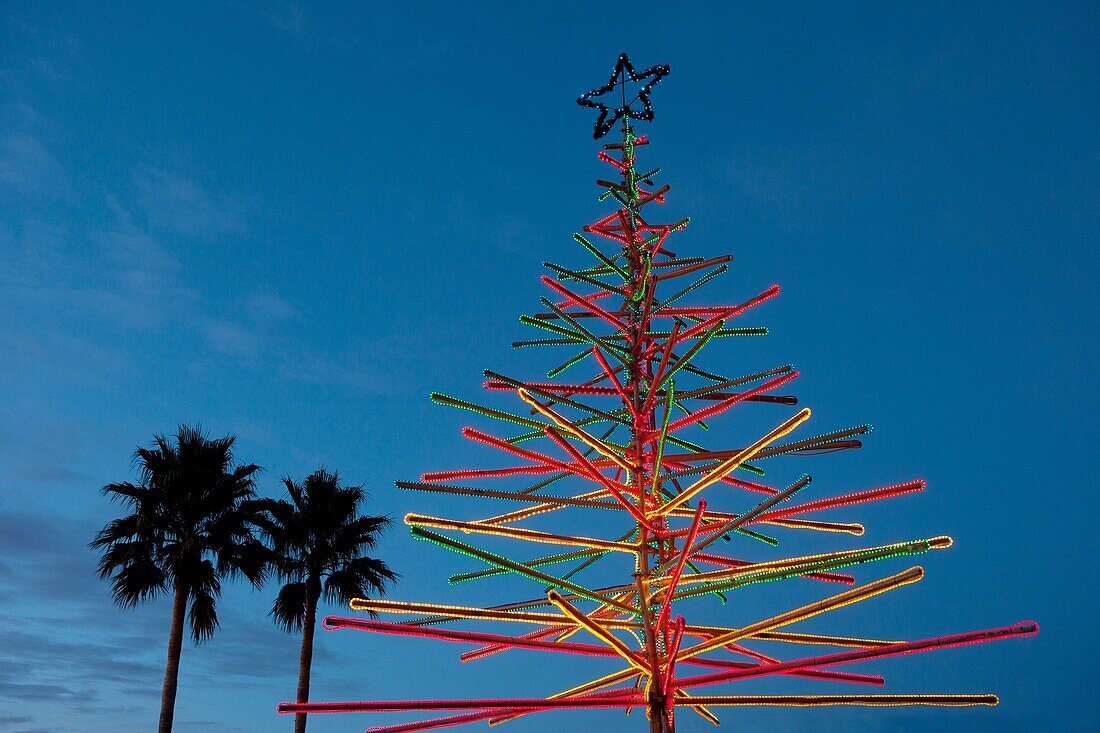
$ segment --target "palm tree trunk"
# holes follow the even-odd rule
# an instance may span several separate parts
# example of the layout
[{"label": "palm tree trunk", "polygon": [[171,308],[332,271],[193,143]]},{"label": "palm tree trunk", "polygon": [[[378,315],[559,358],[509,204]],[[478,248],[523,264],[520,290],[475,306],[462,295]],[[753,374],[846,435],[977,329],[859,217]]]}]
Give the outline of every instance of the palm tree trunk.
[{"label": "palm tree trunk", "polygon": [[166,668],[162,691],[161,709],[158,729],[159,733],[171,733],[173,725],[174,710],[182,645],[184,617],[186,608],[187,591],[178,581],[175,586]]},{"label": "palm tree trunk", "polygon": [[[307,583],[306,602],[305,614],[303,624],[303,635],[300,654],[299,677],[297,692],[297,702],[301,703],[308,702],[316,616],[319,593],[319,587],[316,592],[312,587],[313,583]],[[307,717],[303,712],[295,715],[295,733],[305,733]]]}]

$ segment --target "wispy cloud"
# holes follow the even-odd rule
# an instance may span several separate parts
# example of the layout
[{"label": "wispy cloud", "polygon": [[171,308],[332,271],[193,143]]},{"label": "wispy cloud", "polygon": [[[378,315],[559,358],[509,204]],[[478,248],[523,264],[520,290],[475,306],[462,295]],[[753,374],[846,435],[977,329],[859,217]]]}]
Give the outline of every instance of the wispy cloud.
[{"label": "wispy cloud", "polygon": [[298,310],[275,294],[267,292],[254,292],[247,297],[244,306],[250,318],[256,323],[265,322],[269,323],[298,317]]},{"label": "wispy cloud", "polygon": [[7,132],[0,139],[0,182],[22,194],[37,194],[53,199],[71,199],[74,194],[72,184],[66,168],[57,157],[38,136],[25,132]]},{"label": "wispy cloud", "polygon": [[[13,701],[32,713],[61,706],[73,713],[99,711],[113,716],[134,708],[134,696],[156,696],[156,687],[148,682],[160,676],[163,668],[149,643],[155,633],[159,636],[164,625],[144,616],[131,615],[129,622],[120,622],[120,611],[112,606],[106,586],[95,577],[95,557],[86,545],[96,529],[90,520],[77,520],[26,510],[0,513],[0,533],[5,539],[5,551],[0,564],[0,621],[5,629],[4,642],[0,647],[0,700]],[[79,624],[80,634],[65,633]],[[121,699],[116,695],[122,690],[128,691]]]},{"label": "wispy cloud", "polygon": [[245,230],[245,202],[239,197],[212,194],[193,180],[177,173],[146,166],[138,169],[133,176],[136,203],[144,211],[151,226],[164,228],[170,232],[201,240],[208,240],[227,234],[239,234]]},{"label": "wispy cloud", "polygon": [[354,31],[360,24],[349,21],[348,16],[354,14],[355,6],[340,7],[335,11],[339,16],[339,22],[333,24],[330,19],[318,18],[320,5],[314,4],[306,4],[277,0],[264,8],[260,8],[257,12],[269,25],[278,31],[311,48],[344,49],[360,46],[360,40]]},{"label": "wispy cloud", "polygon": [[[725,180],[738,199],[748,201],[753,216],[769,218],[785,228],[800,231],[818,228],[822,220],[830,215],[830,207],[842,205],[858,193],[852,187],[852,179],[846,175],[850,164],[842,150],[834,146],[823,145],[788,151],[777,158],[751,149],[742,157],[725,165]],[[701,196],[714,195],[703,191],[693,192]]]},{"label": "wispy cloud", "polygon": [[0,716],[0,725],[14,725],[32,722],[33,719],[29,716]]},{"label": "wispy cloud", "polygon": [[[4,643],[0,647],[0,705],[19,705],[20,716],[12,716],[11,725],[0,724],[5,731],[16,725],[33,725],[39,716],[88,715],[100,720],[116,720],[122,730],[154,714],[163,670],[168,608],[165,598],[135,610],[121,610],[110,601],[108,585],[95,576],[95,553],[85,545],[98,528],[95,521],[67,519],[40,511],[0,512],[0,535],[5,538],[4,554],[0,560],[0,626],[5,629]],[[272,698],[291,688],[297,668],[298,639],[277,629],[265,615],[274,592],[273,588],[254,595],[238,587],[229,589],[217,608],[223,624],[213,641],[198,648],[186,643],[185,683],[190,690],[222,689],[228,682],[270,686]],[[350,654],[334,648],[318,649],[315,664],[351,664]],[[207,730],[206,720],[180,718],[180,730]],[[237,726],[223,721],[218,730],[238,730]]]},{"label": "wispy cloud", "polygon": [[213,351],[220,354],[242,358],[248,358],[256,356],[259,349],[260,339],[258,334],[247,325],[237,322],[226,320],[208,319],[199,324],[198,329],[208,347]]},{"label": "wispy cloud", "polygon": [[253,362],[264,358],[268,353],[282,349],[277,336],[280,325],[298,317],[298,310],[278,296],[268,292],[257,291],[248,294],[233,302],[221,304],[221,314],[202,317],[197,326],[208,348],[215,353],[234,357],[243,362]]},{"label": "wispy cloud", "polygon": [[277,3],[268,11],[263,13],[270,21],[274,27],[297,36],[301,35],[304,30],[304,22],[301,6],[296,3]]},{"label": "wispy cloud", "polygon": [[[14,355],[13,366],[21,373],[52,372],[73,377],[76,382],[117,374],[128,367],[110,343],[131,334],[149,334],[174,329],[178,338],[194,337],[214,355],[234,357],[239,363],[258,364],[278,324],[297,317],[297,310],[271,290],[259,289],[213,299],[196,272],[187,272],[173,251],[183,242],[221,242],[246,235],[248,217],[257,204],[248,193],[219,191],[182,171],[188,166],[182,160],[177,170],[140,164],[125,181],[105,182],[105,191],[80,191],[80,204],[63,225],[55,224],[35,205],[0,229],[0,303],[13,317],[0,327],[0,345]],[[33,202],[78,198],[68,172],[33,129],[51,130],[52,122],[28,104],[10,103],[0,110],[0,123],[13,129],[5,134],[0,127],[0,189],[6,186]]]}]

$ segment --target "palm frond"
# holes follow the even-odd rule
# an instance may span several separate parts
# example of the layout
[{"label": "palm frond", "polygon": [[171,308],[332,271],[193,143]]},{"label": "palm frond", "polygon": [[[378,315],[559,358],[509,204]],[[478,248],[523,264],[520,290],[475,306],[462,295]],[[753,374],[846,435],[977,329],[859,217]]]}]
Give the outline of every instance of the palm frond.
[{"label": "palm frond", "polygon": [[385,516],[360,516],[359,509],[367,494],[362,485],[342,486],[337,473],[321,468],[298,482],[289,477],[282,479],[290,501],[282,500],[261,502],[261,512],[255,523],[273,553],[272,567],[276,575],[289,582],[281,590],[271,614],[279,625],[288,630],[301,628],[301,615],[305,611],[306,587],[317,587],[316,592],[329,602],[346,603],[352,598],[384,593],[388,585],[398,577],[383,561],[365,556],[364,552],[374,547],[380,534],[391,522]]},{"label": "palm frond", "polygon": [[384,594],[388,584],[396,580],[398,576],[381,560],[368,557],[360,557],[350,561],[341,568],[328,574],[324,583],[324,596],[327,602],[347,604],[354,597],[365,597],[371,594]]},{"label": "palm frond", "polygon": [[274,559],[270,550],[260,541],[250,536],[239,542],[226,543],[217,554],[217,571],[223,577],[232,577],[243,576],[255,587],[260,587],[266,578],[268,570]]},{"label": "palm frond", "polygon": [[[168,579],[162,568],[149,558],[134,560],[113,570],[111,577],[112,595],[115,603],[123,607],[133,607],[140,603],[154,598],[169,587]],[[110,573],[105,573],[101,566],[100,576],[106,578]]]},{"label": "palm frond", "polygon": [[254,478],[261,469],[253,463],[237,463],[233,455],[234,435],[210,439],[200,425],[180,425],[173,437],[155,434],[150,447],[138,446],[133,459],[140,481],[112,483],[102,488],[104,494],[130,508],[132,514],[109,521],[90,543],[90,548],[101,551],[98,564],[99,576],[110,580],[115,602],[131,607],[177,585],[188,590],[191,634],[197,643],[210,638],[217,626],[216,604],[224,578],[242,575],[255,584],[262,583],[271,554],[253,534],[258,507],[254,506]]},{"label": "palm frond", "polygon": [[304,621],[306,604],[306,584],[302,582],[294,582],[285,584],[281,587],[269,614],[278,626],[289,633],[302,630]]},{"label": "palm frond", "polygon": [[216,593],[206,589],[193,589],[190,594],[191,600],[189,612],[189,624],[193,641],[198,644],[208,641],[213,635],[219,624],[216,609]]}]

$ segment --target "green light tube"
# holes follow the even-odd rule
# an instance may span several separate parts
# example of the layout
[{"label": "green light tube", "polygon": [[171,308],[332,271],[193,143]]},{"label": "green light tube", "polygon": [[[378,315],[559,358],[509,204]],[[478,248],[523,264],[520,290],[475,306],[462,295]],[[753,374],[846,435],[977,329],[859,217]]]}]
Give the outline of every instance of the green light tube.
[{"label": "green light tube", "polygon": [[557,367],[550,370],[546,373],[548,378],[553,378],[561,374],[570,367],[580,362],[586,357],[591,355],[591,351],[588,349],[585,350],[576,355]]},{"label": "green light tube", "polygon": [[652,472],[651,493],[657,493],[662,464],[664,449],[667,437],[667,429],[670,421],[671,409],[671,403],[673,402],[675,393],[675,380],[669,380],[669,384],[665,399],[665,411],[659,436],[657,440],[653,467]]},{"label": "green light tube", "polygon": [[717,329],[710,329],[704,336],[696,341],[691,347],[662,377],[660,383],[656,386],[655,391],[660,391],[664,384],[675,374],[681,369],[688,365],[690,361],[711,339]]},{"label": "green light tube", "polygon": [[541,429],[542,423],[537,421],[507,412],[482,406],[437,392],[432,392],[428,395],[432,401],[438,404],[472,411],[479,414],[528,427],[535,427]]},{"label": "green light tube", "polygon": [[[631,424],[628,420],[583,404],[566,397],[555,395],[538,388],[526,385],[522,382],[496,373],[486,369],[483,374],[488,378],[505,382],[517,388],[522,388],[530,393],[547,399],[554,403],[565,404],[625,425]],[[587,350],[583,353],[591,354],[591,350]]]},{"label": "green light tube", "polygon": [[[529,567],[535,567],[586,558],[594,554],[606,554],[602,551],[592,550],[581,550],[574,552],[548,556],[528,561],[522,564]],[[448,581],[452,584],[501,575],[507,573],[507,570],[499,568],[492,568],[479,571],[451,575]]]},{"label": "green light tube", "polygon": [[659,307],[654,310],[653,315],[657,315],[665,308],[680,298],[686,295],[710,281],[712,279],[724,273],[728,270],[728,265],[722,264],[718,268],[707,273],[677,293],[662,301]]},{"label": "green light tube", "polygon": [[589,331],[573,317],[548,299],[544,297],[540,299],[542,303],[571,325],[591,344],[595,346],[603,346],[618,360],[625,366],[629,363],[629,355],[622,346],[608,342],[596,336]]},{"label": "green light tube", "polygon": [[706,588],[691,589],[677,593],[673,596],[674,600],[693,597],[707,593],[714,589],[730,590],[752,584],[782,580],[814,572],[832,570],[895,557],[919,554],[946,546],[934,538],[890,545],[866,550],[848,552],[839,557],[820,560],[790,567],[750,574],[743,577],[721,582],[704,584]]},{"label": "green light tube", "polygon": [[595,279],[587,276],[582,273],[565,268],[549,262],[544,262],[543,265],[557,273],[568,278],[580,280],[596,287],[616,293],[625,298],[628,297],[628,293],[623,289]]},{"label": "green light tube", "polygon": [[575,583],[552,576],[522,565],[499,555],[485,551],[425,529],[411,526],[410,533],[416,538],[430,541],[451,550],[483,561],[487,563],[513,572],[523,577],[573,592],[579,596],[616,608],[626,613],[636,614],[637,610],[630,606],[599,594]]},{"label": "green light tube", "polygon": [[540,339],[516,341],[512,343],[512,348],[521,348],[531,346],[571,345],[584,343],[582,339],[576,338],[562,338],[552,339]]},{"label": "green light tube", "polygon": [[739,378],[715,385],[695,390],[681,395],[681,399],[695,398],[710,394],[725,389],[741,386],[748,383],[769,377],[788,373],[792,371],[793,366],[789,364],[776,368],[744,376]]},{"label": "green light tube", "polygon": [[692,364],[686,364],[683,368],[686,372],[717,382],[721,382],[730,381],[728,377],[705,371]]},{"label": "green light tube", "polygon": [[862,425],[856,427],[833,432],[791,443],[775,446],[760,452],[756,459],[763,459],[786,454],[800,450],[812,450],[818,446],[824,446],[831,442],[855,435],[862,435],[871,432],[873,428],[869,425]]},{"label": "green light tube", "polygon": [[582,343],[586,341],[580,334],[553,322],[525,315],[521,315],[518,320],[525,325],[537,327],[564,336],[577,339]]},{"label": "green light tube", "polygon": [[617,265],[584,237],[578,233],[574,233],[573,238],[599,260],[619,274],[625,282],[630,280],[629,274]]}]

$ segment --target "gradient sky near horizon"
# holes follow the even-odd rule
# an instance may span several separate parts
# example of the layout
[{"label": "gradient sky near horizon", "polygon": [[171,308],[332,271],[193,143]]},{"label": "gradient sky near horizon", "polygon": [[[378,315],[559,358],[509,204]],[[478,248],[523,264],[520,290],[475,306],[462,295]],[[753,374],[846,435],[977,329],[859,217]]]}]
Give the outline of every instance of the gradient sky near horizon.
[{"label": "gradient sky near horizon", "polygon": [[[150,730],[157,718],[169,609],[165,600],[127,611],[113,607],[85,543],[118,510],[98,493],[102,484],[129,478],[133,448],[185,421],[239,436],[239,457],[264,465],[261,492],[279,496],[279,478],[326,466],[372,490],[372,510],[398,520],[378,551],[403,577],[393,597],[486,605],[539,591],[521,581],[447,586],[447,574],[477,565],[410,538],[399,520],[407,510],[473,519],[486,511],[473,500],[397,492],[393,480],[497,459],[458,436],[460,426],[500,427],[429,403],[428,390],[477,399],[484,369],[534,377],[564,357],[508,347],[528,333],[515,316],[537,310],[542,261],[585,262],[569,235],[608,209],[597,201],[593,112],[575,107],[576,94],[603,83],[622,49],[640,66],[668,62],[673,72],[653,92],[656,117],[644,155],[671,185],[667,218],[693,217],[674,249],[690,255],[735,254],[730,273],[698,294],[695,303],[739,302],[777,281],[784,292],[741,324],[769,326],[767,339],[728,339],[703,362],[737,375],[792,361],[816,432],[872,422],[863,450],[788,462],[775,479],[812,472],[816,497],[925,477],[927,492],[831,515],[868,524],[866,537],[788,537],[793,549],[820,551],[949,533],[955,547],[922,557],[924,582],[804,625],[828,633],[918,638],[1037,619],[1040,636],[859,665],[898,692],[998,692],[997,709],[748,709],[723,712],[724,725],[747,730],[1097,731],[1094,542],[1099,503],[1090,478],[1097,445],[1097,243],[1100,238],[1100,15],[1094,3],[773,4],[261,3],[100,4],[5,2],[0,11],[0,730],[16,732]],[[319,631],[313,678],[314,700],[545,695],[610,669],[606,661],[513,654],[461,665],[452,645]],[[273,708],[295,694],[298,646],[265,618],[275,590],[229,586],[219,607],[222,627],[209,645],[184,647],[176,719],[180,733],[290,730]],[[822,595],[816,584],[786,584],[796,590],[750,587],[724,607],[700,602],[692,617],[738,625]],[[637,713],[548,713],[508,725],[518,733],[567,724],[577,730],[636,731],[645,727]],[[731,446],[784,409],[752,403],[716,422],[707,443]],[[386,716],[316,716],[311,732],[359,731]],[[738,692],[838,691],[803,681],[760,679]],[[855,572],[864,581],[907,567],[901,559]],[[681,731],[707,731],[710,725],[685,711]]]}]

